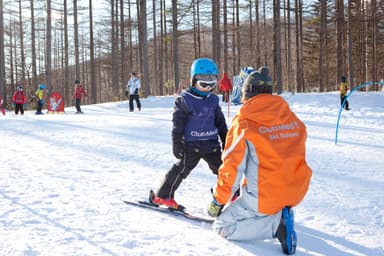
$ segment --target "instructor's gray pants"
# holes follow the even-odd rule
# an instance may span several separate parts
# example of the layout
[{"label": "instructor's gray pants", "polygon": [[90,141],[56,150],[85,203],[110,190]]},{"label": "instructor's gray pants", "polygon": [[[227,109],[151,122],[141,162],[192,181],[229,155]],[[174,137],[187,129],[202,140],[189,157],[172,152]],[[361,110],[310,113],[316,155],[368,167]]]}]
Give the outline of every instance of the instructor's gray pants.
[{"label": "instructor's gray pants", "polygon": [[281,218],[282,212],[280,211],[272,215],[267,215],[259,213],[258,211],[245,206],[250,205],[245,202],[245,197],[241,197],[233,203],[226,206],[221,214],[214,223],[213,228],[219,235],[230,240],[261,240],[274,238]]}]

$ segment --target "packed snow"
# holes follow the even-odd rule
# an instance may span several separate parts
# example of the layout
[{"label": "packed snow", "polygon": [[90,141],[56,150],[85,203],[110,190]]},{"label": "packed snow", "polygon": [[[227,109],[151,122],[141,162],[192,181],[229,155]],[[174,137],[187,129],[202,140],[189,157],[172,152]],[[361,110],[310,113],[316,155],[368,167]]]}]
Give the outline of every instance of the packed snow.
[{"label": "packed snow", "polygon": [[[283,255],[278,240],[236,242],[225,240],[213,232],[210,225],[126,205],[121,200],[139,200],[147,198],[149,190],[157,188],[165,173],[175,161],[171,148],[171,124],[174,96],[142,98],[142,111],[128,112],[128,101],[82,106],[84,115],[77,115],[73,107],[66,108],[65,114],[34,115],[34,110],[27,111],[22,117],[9,110],[5,116],[0,115],[0,255],[194,255],[218,255],[222,256],[257,255]],[[334,143],[339,104],[338,92],[331,93],[283,94],[292,109],[306,124],[308,133],[307,146],[307,160],[313,172],[310,188],[304,200],[295,209],[295,225],[298,237],[297,255],[384,255],[384,92],[356,92],[349,98],[351,110],[341,112],[338,143]],[[211,199],[210,190],[215,184],[216,178],[202,160],[176,193],[176,200],[196,214],[206,214],[206,208]],[[228,125],[240,107],[221,103]]]}]

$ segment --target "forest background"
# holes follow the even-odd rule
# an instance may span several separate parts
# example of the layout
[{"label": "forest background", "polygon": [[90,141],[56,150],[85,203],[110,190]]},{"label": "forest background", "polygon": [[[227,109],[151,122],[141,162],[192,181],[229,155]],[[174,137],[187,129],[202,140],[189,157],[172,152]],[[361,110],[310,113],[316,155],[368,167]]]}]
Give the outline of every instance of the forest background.
[{"label": "forest background", "polygon": [[[11,96],[18,84],[23,84],[30,97],[40,83],[47,84],[49,92],[57,91],[63,94],[67,105],[71,105],[74,79],[80,79],[90,95],[88,104],[124,100],[124,91],[131,72],[139,73],[142,83],[142,96],[175,94],[188,86],[190,65],[195,58],[206,57],[214,59],[222,72],[227,72],[230,77],[237,75],[242,67],[250,66],[254,67],[269,66],[274,80],[276,92],[323,92],[336,90],[339,77],[345,74],[352,88],[362,83],[370,81],[376,82],[384,78],[384,43],[384,5],[382,0],[314,1],[292,0],[214,0],[210,1],[194,0],[105,0],[101,1],[89,0],[77,1],[59,0],[0,0],[0,82],[0,95],[4,97],[6,104],[10,106]],[[374,85],[368,89],[378,90],[379,86]]]}]

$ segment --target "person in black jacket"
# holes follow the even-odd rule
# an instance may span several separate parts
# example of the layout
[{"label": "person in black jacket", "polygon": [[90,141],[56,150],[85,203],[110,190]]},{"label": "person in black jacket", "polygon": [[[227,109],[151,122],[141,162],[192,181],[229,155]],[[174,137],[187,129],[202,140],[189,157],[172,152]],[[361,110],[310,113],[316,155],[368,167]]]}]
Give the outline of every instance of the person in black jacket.
[{"label": "person in black jacket", "polygon": [[[167,173],[162,183],[156,192],[150,191],[150,201],[155,204],[162,205],[176,209],[183,208],[174,199],[175,192],[183,181],[196,166],[201,159],[205,160],[212,171],[216,176],[221,163],[221,152],[224,147],[227,130],[226,120],[219,104],[219,97],[211,92],[216,87],[219,72],[217,66],[213,60],[206,58],[199,58],[194,61],[191,67],[191,83],[188,89],[181,94],[175,101],[173,116],[172,140],[173,142],[173,154],[178,160]],[[218,138],[220,136],[221,146]]]}]

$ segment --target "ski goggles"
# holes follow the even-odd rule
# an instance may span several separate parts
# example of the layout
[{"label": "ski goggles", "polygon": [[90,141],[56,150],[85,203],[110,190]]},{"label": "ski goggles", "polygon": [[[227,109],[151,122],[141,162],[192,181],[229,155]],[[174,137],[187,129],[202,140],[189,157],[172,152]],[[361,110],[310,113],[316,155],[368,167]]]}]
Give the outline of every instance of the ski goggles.
[{"label": "ski goggles", "polygon": [[198,80],[197,79],[196,84],[199,86],[204,89],[211,90],[216,86],[217,82],[216,80],[214,81],[210,81]]}]

